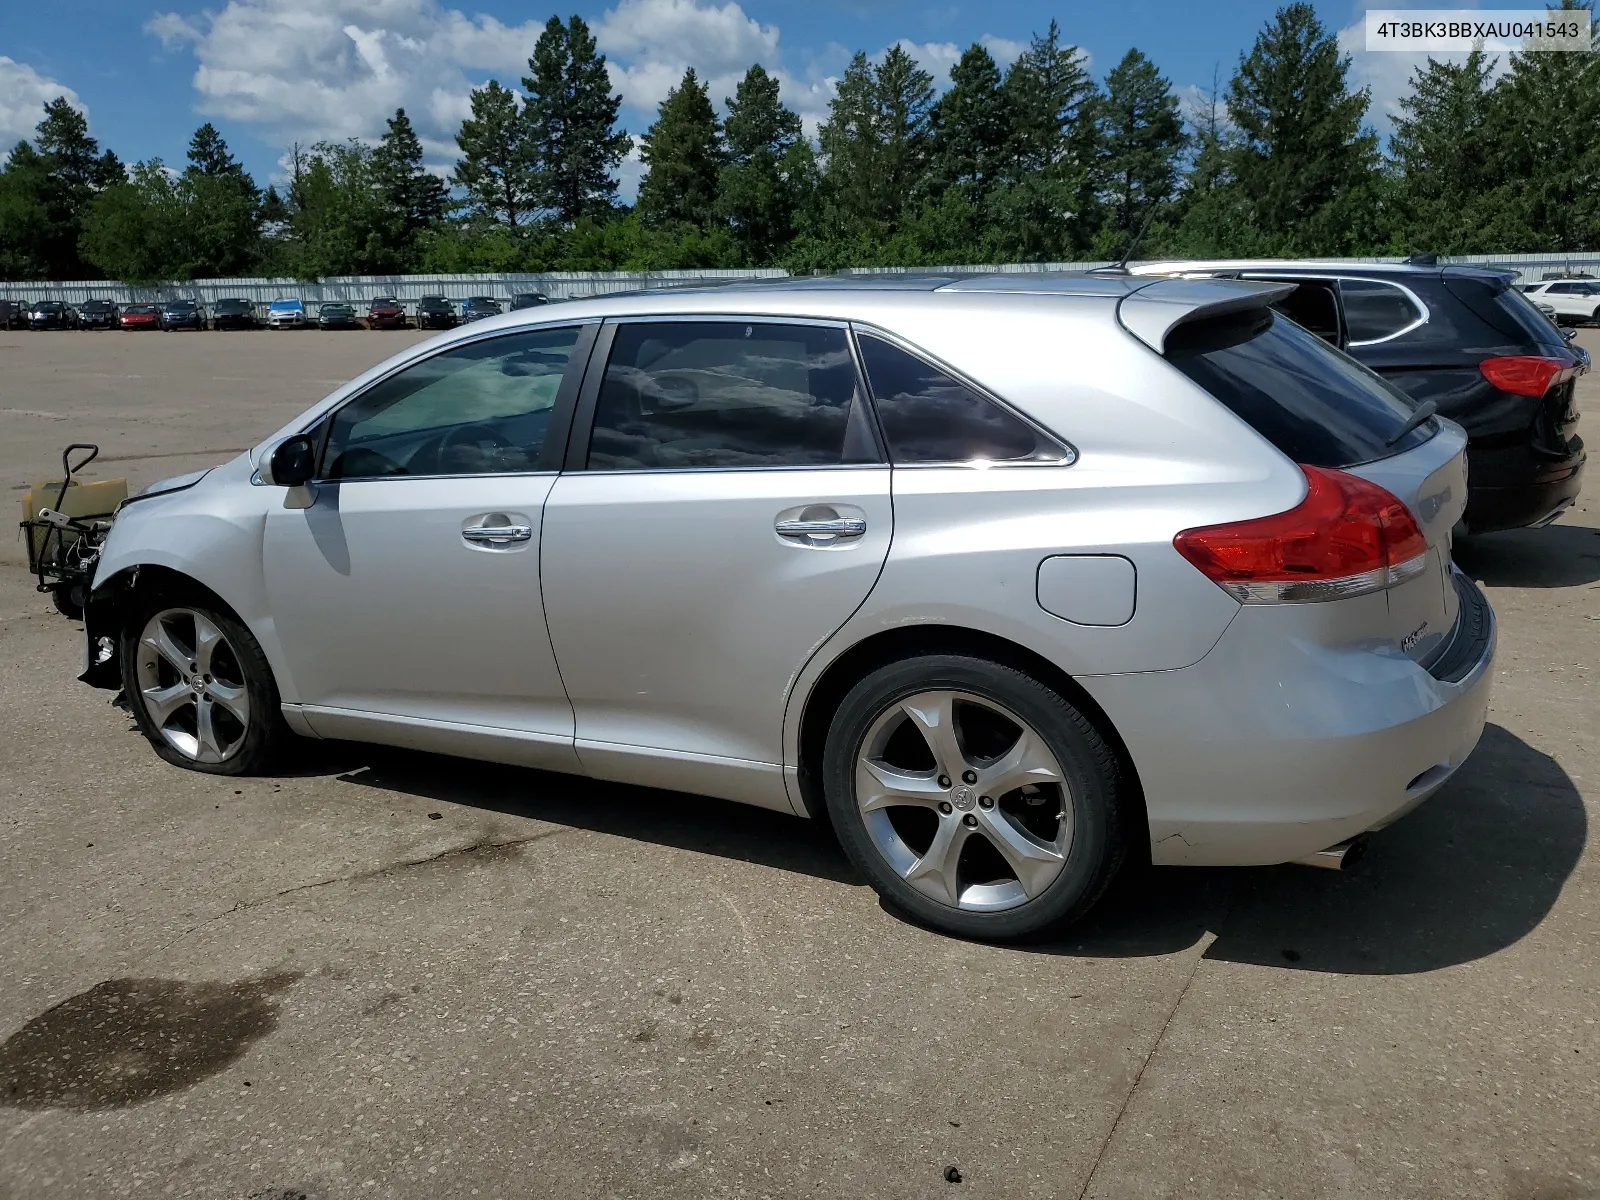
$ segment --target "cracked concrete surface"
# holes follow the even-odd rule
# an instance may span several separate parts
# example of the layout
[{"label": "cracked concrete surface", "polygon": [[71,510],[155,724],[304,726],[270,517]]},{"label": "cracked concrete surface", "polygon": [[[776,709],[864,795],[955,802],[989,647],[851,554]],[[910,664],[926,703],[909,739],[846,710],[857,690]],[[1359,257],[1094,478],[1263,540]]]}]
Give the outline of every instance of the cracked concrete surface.
[{"label": "cracked concrete surface", "polygon": [[[1473,760],[1441,795],[1378,838],[1354,875],[1303,869],[1156,872],[1127,879],[1088,922],[1049,945],[1003,949],[958,942],[904,924],[884,911],[827,839],[803,821],[712,801],[422,756],[326,744],[279,778],[234,781],[179,772],[160,763],[104,695],[74,684],[79,635],[21,575],[21,546],[0,539],[0,1037],[0,1065],[49,1101],[33,1046],[76,1047],[72,1079],[117,1102],[93,1111],[0,1104],[0,1196],[497,1196],[1482,1197],[1553,1200],[1600,1196],[1599,874],[1589,832],[1600,774],[1600,508],[1588,500],[1551,529],[1484,539],[1461,556],[1495,601],[1503,637],[1490,728]],[[408,339],[404,334],[0,335],[0,472],[8,489],[48,474],[65,440],[99,440],[136,485],[208,463],[190,447],[244,445]],[[6,1042],[54,1013],[47,1037]],[[272,996],[230,1020],[230,997],[257,997]],[[1588,379],[1583,405],[1600,406],[1600,382]]]}]

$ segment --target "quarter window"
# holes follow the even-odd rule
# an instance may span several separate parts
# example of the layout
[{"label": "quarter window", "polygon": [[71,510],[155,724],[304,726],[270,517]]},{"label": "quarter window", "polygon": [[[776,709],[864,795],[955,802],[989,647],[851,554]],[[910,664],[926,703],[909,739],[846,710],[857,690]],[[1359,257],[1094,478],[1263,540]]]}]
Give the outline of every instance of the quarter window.
[{"label": "quarter window", "polygon": [[1340,282],[1349,341],[1355,343],[1379,341],[1397,334],[1424,316],[1414,301],[1401,289],[1378,281],[1345,279]]},{"label": "quarter window", "polygon": [[1062,451],[1018,418],[933,365],[880,338],[862,332],[858,340],[875,408],[894,464],[959,463],[983,460],[998,462],[1062,459]]},{"label": "quarter window", "polygon": [[499,474],[539,470],[543,467],[546,435],[555,400],[580,330],[575,327],[532,331],[468,343],[427,358],[378,383],[334,414],[323,458],[325,478]]},{"label": "quarter window", "polygon": [[841,328],[739,321],[626,323],[618,326],[598,398],[587,460],[590,470],[826,466],[879,461],[845,330]]}]

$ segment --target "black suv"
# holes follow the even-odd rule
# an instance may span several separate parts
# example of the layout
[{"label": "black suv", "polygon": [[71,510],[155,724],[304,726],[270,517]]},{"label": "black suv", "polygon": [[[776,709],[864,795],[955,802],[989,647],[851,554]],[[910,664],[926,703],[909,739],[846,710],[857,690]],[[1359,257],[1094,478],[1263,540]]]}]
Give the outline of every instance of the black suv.
[{"label": "black suv", "polygon": [[1468,434],[1469,496],[1464,522],[1468,533],[1541,525],[1556,518],[1578,496],[1586,454],[1576,430],[1575,378],[1589,368],[1588,355],[1576,347],[1514,287],[1511,274],[1477,267],[1442,265],[1425,260],[1396,264],[1294,262],[1172,262],[1136,267],[1136,274],[1186,274],[1294,283],[1297,289],[1273,307],[1386,378],[1414,402],[1433,401],[1439,414],[1461,424]]},{"label": "black suv", "polygon": [[416,303],[417,326],[422,329],[439,328],[446,329],[456,327],[457,317],[454,306],[450,300],[443,296],[424,296]]},{"label": "black suv", "polygon": [[116,329],[118,324],[118,307],[112,302],[105,299],[90,299],[82,304],[80,311],[80,327],[86,329]]},{"label": "black suv", "polygon": [[241,298],[219,299],[213,306],[211,323],[214,330],[233,329],[252,329],[258,328],[254,304],[249,300]]},{"label": "black suv", "polygon": [[539,306],[547,305],[549,301],[548,297],[541,293],[535,292],[518,293],[512,297],[509,311],[516,311]]},{"label": "black suv", "polygon": [[490,297],[478,296],[466,299],[462,305],[461,316],[462,323],[471,323],[475,321],[498,315],[502,312],[498,301]]},{"label": "black suv", "polygon": [[77,315],[74,309],[62,301],[44,300],[31,305],[27,314],[27,327],[32,330],[77,328]]}]

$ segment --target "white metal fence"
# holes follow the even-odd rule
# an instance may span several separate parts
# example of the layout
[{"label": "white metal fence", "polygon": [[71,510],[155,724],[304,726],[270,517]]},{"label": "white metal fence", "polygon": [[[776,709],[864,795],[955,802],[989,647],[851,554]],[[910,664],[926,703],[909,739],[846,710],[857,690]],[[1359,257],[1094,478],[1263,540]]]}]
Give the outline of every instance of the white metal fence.
[{"label": "white metal fence", "polygon": [[[458,302],[472,296],[489,296],[501,301],[523,292],[540,292],[553,301],[658,288],[709,285],[741,280],[784,277],[789,273],[779,267],[762,269],[674,270],[643,272],[572,272],[332,277],[312,282],[283,278],[204,279],[146,287],[127,285],[114,281],[0,282],[0,297],[25,302],[56,298],[75,305],[99,297],[121,304],[188,297],[208,306],[221,299],[240,298],[263,304],[279,298],[300,298],[312,306],[333,302],[366,302],[376,297],[392,297],[413,306],[423,296],[442,295]],[[1552,254],[1514,254],[1441,257],[1441,262],[1490,266],[1515,272],[1523,280],[1537,280],[1549,274],[1585,273],[1600,276],[1600,251]],[[1112,264],[1104,262],[1061,262],[1053,263],[989,264],[908,268],[850,268],[842,274],[966,274],[1080,272]],[[1353,263],[1400,262],[1399,258],[1369,257],[1332,260]]]}]

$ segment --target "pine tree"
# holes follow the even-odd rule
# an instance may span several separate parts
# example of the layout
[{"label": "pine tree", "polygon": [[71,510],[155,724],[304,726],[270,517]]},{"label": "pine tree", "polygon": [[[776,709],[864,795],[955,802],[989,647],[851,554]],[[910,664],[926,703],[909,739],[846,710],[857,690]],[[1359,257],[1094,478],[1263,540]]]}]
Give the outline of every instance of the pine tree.
[{"label": "pine tree", "polygon": [[522,79],[528,98],[524,110],[540,182],[541,203],[567,225],[583,216],[606,214],[614,207],[617,184],[611,174],[632,146],[631,136],[615,128],[622,97],[611,92],[604,56],[597,53],[595,40],[584,20],[574,14],[564,26],[555,16],[549,20],[529,60],[530,75]]},{"label": "pine tree", "polygon": [[1491,176],[1492,160],[1499,155],[1486,133],[1490,113],[1492,61],[1477,49],[1461,64],[1431,60],[1413,74],[1411,93],[1401,100],[1402,115],[1396,116],[1390,142],[1390,157],[1395,177],[1395,238],[1408,251],[1428,250],[1443,253],[1466,253],[1478,249],[1480,232],[1477,225],[1486,191],[1497,181]]},{"label": "pine tree", "polygon": [[192,136],[187,152],[190,169],[204,176],[240,178],[245,175],[242,165],[235,159],[220,132],[209,122],[199,127]]},{"label": "pine tree", "polygon": [[640,153],[648,170],[641,182],[636,205],[645,224],[659,226],[681,223],[705,226],[714,221],[720,170],[726,158],[721,131],[705,85],[701,83],[692,67],[687,69],[678,87],[671,89],[659,109],[658,117],[644,137]]},{"label": "pine tree", "polygon": [[466,192],[468,213],[481,221],[502,223],[516,229],[528,224],[536,215],[539,198],[539,180],[528,128],[515,92],[492,80],[486,86],[471,92],[472,116],[464,120],[455,138],[462,154],[453,171],[453,182]]},{"label": "pine tree", "polygon": [[371,157],[375,182],[383,200],[394,213],[408,240],[422,229],[437,223],[445,215],[448,194],[444,181],[425,169],[421,143],[404,109],[399,107],[388,121],[387,130]]},{"label": "pine tree", "polygon": [[736,87],[735,97],[725,99],[728,115],[724,124],[728,161],[720,173],[719,205],[747,264],[768,265],[794,236],[797,214],[809,190],[815,165],[798,116],[781,103],[778,81],[755,63]]},{"label": "pine tree", "polygon": [[46,172],[42,158],[28,141],[20,141],[11,151],[5,165],[0,168],[0,278],[11,280],[39,279],[48,277],[47,256],[48,214],[45,207]]},{"label": "pine tree", "polygon": [[930,135],[930,115],[934,100],[933,79],[897,44],[874,70],[864,53],[857,53],[840,82],[819,138],[826,165],[826,185],[835,229],[877,226],[880,231],[892,231],[904,211],[925,191]]},{"label": "pine tree", "polygon": [[932,173],[938,187],[961,186],[974,200],[982,200],[1004,170],[1011,125],[1009,97],[1002,87],[1002,76],[989,50],[974,42],[951,70],[951,86],[935,104],[932,116]]},{"label": "pine tree", "polygon": [[[181,236],[171,241],[178,249],[177,258],[166,264],[165,278],[219,277],[248,274],[260,258],[261,195],[253,180],[232,155],[220,133],[208,123],[196,130],[187,153],[189,164],[174,190],[174,199],[183,212]],[[144,187],[147,202],[156,205],[149,186]]]},{"label": "pine tree", "polygon": [[1173,196],[1178,182],[1179,160],[1186,142],[1176,100],[1167,81],[1141,52],[1132,48],[1107,76],[1105,96],[1100,106],[1101,154],[1097,169],[1109,229],[1121,242],[1137,234],[1149,214]]},{"label": "pine tree", "polygon": [[62,96],[44,105],[44,118],[36,128],[35,144],[42,173],[37,177],[38,203],[45,213],[37,244],[43,270],[48,278],[71,279],[86,277],[88,265],[79,255],[78,244],[83,216],[95,195],[109,185],[127,178],[119,158],[111,151],[101,152],[96,140],[89,134],[87,119]]},{"label": "pine tree", "polygon": [[1234,155],[1234,170],[1257,227],[1280,239],[1283,249],[1300,253],[1336,253],[1349,251],[1354,210],[1370,199],[1376,164],[1376,137],[1362,128],[1370,97],[1366,89],[1350,91],[1347,80],[1350,64],[1308,3],[1295,2],[1280,10],[1241,61],[1228,89],[1228,111],[1240,140]]},{"label": "pine tree", "polygon": [[1044,35],[1037,35],[1008,71],[1003,85],[1013,122],[1005,194],[998,197],[1000,232],[1006,252],[1023,258],[1064,257],[1082,253],[1090,245],[1098,222],[1092,172],[1098,154],[1097,90],[1077,46],[1061,44],[1059,26],[1052,20]]}]

